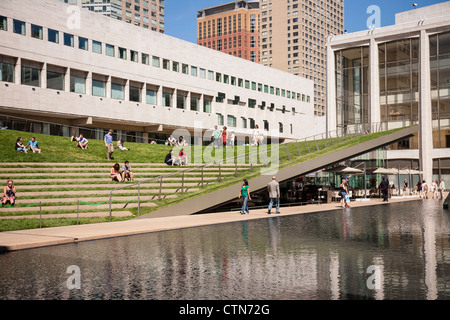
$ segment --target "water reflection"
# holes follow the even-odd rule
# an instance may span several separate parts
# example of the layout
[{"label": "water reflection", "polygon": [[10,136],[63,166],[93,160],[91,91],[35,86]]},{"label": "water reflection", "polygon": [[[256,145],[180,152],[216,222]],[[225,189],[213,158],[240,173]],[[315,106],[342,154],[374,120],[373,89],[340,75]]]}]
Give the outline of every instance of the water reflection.
[{"label": "water reflection", "polygon": [[[449,212],[441,209],[442,202],[429,200],[406,203],[348,209],[286,217],[280,216],[257,220],[149,234],[0,254],[0,299],[334,299],[449,299],[450,287],[447,280],[450,260],[449,227]],[[79,266],[81,271],[81,290],[68,290],[66,283],[68,277],[67,268],[72,265]],[[375,266],[380,273],[368,273],[369,266]]]}]

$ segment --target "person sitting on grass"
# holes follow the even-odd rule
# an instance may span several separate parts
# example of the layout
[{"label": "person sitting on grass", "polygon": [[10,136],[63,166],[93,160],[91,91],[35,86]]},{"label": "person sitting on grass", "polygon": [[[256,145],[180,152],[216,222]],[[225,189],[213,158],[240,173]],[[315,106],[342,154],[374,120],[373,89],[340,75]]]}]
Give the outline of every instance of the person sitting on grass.
[{"label": "person sitting on grass", "polygon": [[23,153],[27,154],[28,150],[23,144],[22,142],[22,138],[20,137],[18,137],[15,145],[15,150],[21,152],[25,152]]},{"label": "person sitting on grass", "polygon": [[129,161],[125,161],[124,165],[122,167],[122,178],[124,182],[126,180],[124,179],[129,179],[132,183],[133,181],[133,175],[131,167],[129,163]]},{"label": "person sitting on grass", "polygon": [[123,180],[122,176],[120,172],[120,166],[117,162],[111,169],[110,174],[110,176],[113,182],[114,181],[122,182]]},{"label": "person sitting on grass", "polygon": [[39,145],[35,138],[36,137],[32,137],[30,141],[28,142],[27,146],[29,146],[29,149],[34,153],[36,152],[41,153],[41,148],[40,150]]},{"label": "person sitting on grass", "polygon": [[166,156],[164,161],[167,165],[171,166],[175,165],[174,160],[173,151],[172,148]]},{"label": "person sitting on grass", "polygon": [[130,150],[131,149],[126,149],[128,148],[124,147],[124,143],[123,139],[121,139],[117,141],[117,143],[116,148],[124,151]]},{"label": "person sitting on grass", "polygon": [[15,199],[16,189],[14,185],[13,180],[9,179],[7,180],[7,184],[4,188],[4,190],[2,200],[2,206],[5,205],[9,204],[8,203],[12,206],[14,206],[15,202]]},{"label": "person sitting on grass", "polygon": [[77,147],[81,148],[82,149],[87,149],[88,141],[83,135],[84,134],[80,134],[79,138],[77,138]]},{"label": "person sitting on grass", "polygon": [[180,166],[184,166],[183,165],[187,166],[188,164],[187,154],[185,150],[184,152],[184,149],[181,149],[179,153],[179,162]]}]

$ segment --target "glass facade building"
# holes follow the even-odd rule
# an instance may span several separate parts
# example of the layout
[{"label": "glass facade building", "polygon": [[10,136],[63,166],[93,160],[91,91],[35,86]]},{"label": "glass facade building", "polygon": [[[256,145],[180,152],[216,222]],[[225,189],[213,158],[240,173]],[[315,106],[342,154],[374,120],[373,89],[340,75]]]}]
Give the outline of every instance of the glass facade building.
[{"label": "glass facade building", "polygon": [[419,134],[387,147],[386,159],[390,167],[413,168],[422,170],[424,179],[428,181],[444,178],[450,186],[450,26],[449,22],[450,2],[443,3],[397,14],[396,25],[329,37],[327,44],[327,131],[338,129],[343,131],[370,130],[375,125],[388,129],[392,129],[414,125],[419,125]]}]

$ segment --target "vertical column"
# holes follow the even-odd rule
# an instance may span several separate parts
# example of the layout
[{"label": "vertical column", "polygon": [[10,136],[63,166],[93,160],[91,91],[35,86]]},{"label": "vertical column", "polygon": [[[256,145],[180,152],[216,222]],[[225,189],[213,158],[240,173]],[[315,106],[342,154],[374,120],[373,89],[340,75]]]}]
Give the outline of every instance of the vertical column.
[{"label": "vertical column", "polygon": [[164,87],[160,86],[159,87],[157,90],[157,102],[156,100],[157,105],[163,106],[164,105],[163,100],[163,88]]},{"label": "vertical column", "polygon": [[335,61],[335,55],[333,50],[330,45],[327,45],[327,93],[326,97],[327,105],[326,115],[327,119],[326,127],[327,133],[336,130],[337,126],[336,93],[336,84]]},{"label": "vertical column", "polygon": [[18,57],[16,62],[15,69],[14,80],[15,84],[21,85],[21,74],[22,62],[20,57]]},{"label": "vertical column", "polygon": [[146,95],[147,87],[146,83],[143,83],[142,87],[141,96],[141,102],[142,104],[146,104],[147,103],[146,99]]},{"label": "vertical column", "polygon": [[47,88],[47,63],[43,63],[42,66],[40,74],[41,82],[40,88]]},{"label": "vertical column", "polygon": [[373,124],[381,122],[380,99],[379,72],[379,65],[378,46],[374,38],[370,38],[369,55],[369,75],[370,79],[369,84],[369,124]]},{"label": "vertical column", "polygon": [[420,45],[419,62],[420,66],[419,77],[419,156],[420,168],[423,172],[423,178],[427,183],[431,183],[432,176],[433,162],[432,158],[433,142],[431,102],[431,93],[430,80],[431,82],[430,69],[429,42],[429,37],[425,30],[420,30]]},{"label": "vertical column", "polygon": [[111,89],[112,91],[111,84],[111,76],[107,76],[106,83],[106,90],[105,88],[106,92],[105,97],[107,98],[111,98]]},{"label": "vertical column", "polygon": [[86,76],[86,95],[92,95],[92,73],[93,72],[89,71]]},{"label": "vertical column", "polygon": [[127,79],[125,83],[125,101],[128,101],[126,102],[130,101],[130,96],[129,92],[130,88],[130,81]]},{"label": "vertical column", "polygon": [[66,68],[66,72],[64,78],[64,91],[66,92],[70,92],[70,68]]}]

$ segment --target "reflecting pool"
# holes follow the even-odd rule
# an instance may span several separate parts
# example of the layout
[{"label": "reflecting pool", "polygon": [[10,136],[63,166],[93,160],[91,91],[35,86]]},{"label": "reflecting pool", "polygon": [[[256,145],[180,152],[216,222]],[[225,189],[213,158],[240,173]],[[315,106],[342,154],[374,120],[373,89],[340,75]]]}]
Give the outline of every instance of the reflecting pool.
[{"label": "reflecting pool", "polygon": [[290,216],[275,216],[265,219],[154,233],[13,252],[0,254],[0,299],[208,299],[450,299],[450,211],[442,210],[442,200],[423,200]]}]

